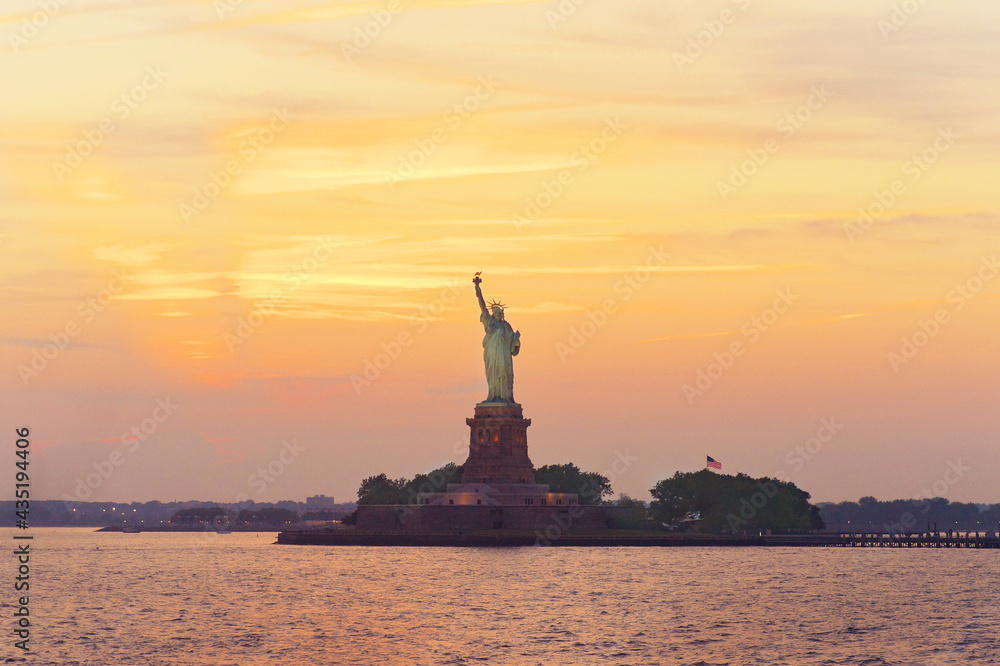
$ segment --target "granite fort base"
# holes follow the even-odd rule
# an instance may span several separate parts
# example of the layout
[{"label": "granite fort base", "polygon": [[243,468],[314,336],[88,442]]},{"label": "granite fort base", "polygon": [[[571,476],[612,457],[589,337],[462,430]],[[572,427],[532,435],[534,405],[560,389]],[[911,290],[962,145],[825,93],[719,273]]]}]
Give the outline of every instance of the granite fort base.
[{"label": "granite fort base", "polygon": [[358,507],[358,530],[391,530],[427,532],[478,531],[495,529],[514,530],[527,530],[544,533],[553,529],[559,532],[591,532],[617,528],[629,512],[618,507],[577,505],[569,507],[534,506],[376,505]]}]

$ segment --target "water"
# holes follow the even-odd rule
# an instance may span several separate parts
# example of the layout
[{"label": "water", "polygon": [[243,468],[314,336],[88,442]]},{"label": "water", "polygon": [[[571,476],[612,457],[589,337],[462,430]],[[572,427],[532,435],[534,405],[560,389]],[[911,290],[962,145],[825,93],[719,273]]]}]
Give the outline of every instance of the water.
[{"label": "water", "polygon": [[[212,664],[492,664],[920,664],[1000,664],[1000,612],[996,601],[1000,580],[1000,552],[994,550],[605,548],[440,549],[276,546],[273,534],[114,534],[75,529],[35,529],[31,574],[32,664]],[[14,592],[3,583],[4,654],[20,660],[9,633]],[[3,569],[13,582],[13,554]],[[12,544],[10,529],[2,537]]]}]

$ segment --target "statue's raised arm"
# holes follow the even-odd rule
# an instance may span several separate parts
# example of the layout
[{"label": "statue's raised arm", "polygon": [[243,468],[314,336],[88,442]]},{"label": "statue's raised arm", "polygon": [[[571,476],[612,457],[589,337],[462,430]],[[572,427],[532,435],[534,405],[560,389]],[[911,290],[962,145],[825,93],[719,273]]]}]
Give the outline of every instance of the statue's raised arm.
[{"label": "statue's raised arm", "polygon": [[475,290],[481,310],[482,315],[488,314],[488,310],[480,286],[482,280],[480,276],[482,272],[477,272],[473,278],[473,282],[475,286]]}]

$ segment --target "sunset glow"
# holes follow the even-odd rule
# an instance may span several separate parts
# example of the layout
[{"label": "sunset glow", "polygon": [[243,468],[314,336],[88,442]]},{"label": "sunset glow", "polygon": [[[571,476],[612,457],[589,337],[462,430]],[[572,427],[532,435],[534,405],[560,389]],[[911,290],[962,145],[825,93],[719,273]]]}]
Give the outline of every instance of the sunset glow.
[{"label": "sunset glow", "polygon": [[[0,9],[0,201],[0,272],[6,309],[0,343],[2,410],[10,426],[27,423],[34,433],[38,498],[64,499],[118,449],[125,460],[86,497],[93,500],[299,500],[320,492],[348,502],[367,475],[411,476],[466,457],[473,405],[486,397],[479,316],[471,278],[482,270],[484,295],[507,304],[506,318],[522,337],[514,393],[528,419],[533,464],[572,462],[605,473],[624,450],[639,461],[613,479],[614,489],[645,499],[658,479],[704,466],[706,454],[752,476],[783,474],[819,501],[926,496],[956,461],[971,469],[946,489],[951,500],[996,502],[1000,489],[997,406],[1000,395],[997,133],[1000,4],[927,2],[902,21],[889,2],[618,1],[442,0],[357,1],[193,0],[60,2],[40,27],[38,2],[16,0]],[[304,449],[261,490],[249,480],[293,441]],[[831,421],[841,426],[817,445],[809,441]]]}]

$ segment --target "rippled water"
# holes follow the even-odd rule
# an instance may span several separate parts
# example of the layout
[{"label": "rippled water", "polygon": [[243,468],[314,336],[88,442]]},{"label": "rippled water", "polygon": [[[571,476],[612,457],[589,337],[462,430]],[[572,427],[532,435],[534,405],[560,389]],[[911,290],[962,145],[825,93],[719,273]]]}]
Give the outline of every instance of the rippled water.
[{"label": "rippled water", "polygon": [[[33,664],[601,664],[1000,664],[1000,550],[593,548],[440,549],[276,546],[273,534],[115,534],[73,529],[37,530],[33,547],[31,600]],[[10,628],[14,592],[4,583],[3,613]],[[3,654],[19,658],[8,636]],[[4,569],[13,580],[13,555]]]}]

